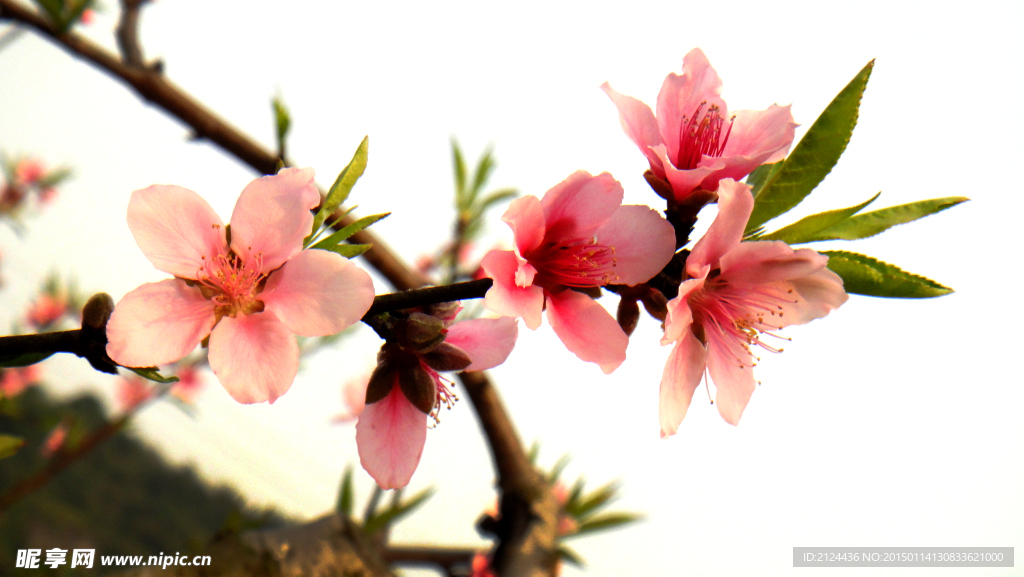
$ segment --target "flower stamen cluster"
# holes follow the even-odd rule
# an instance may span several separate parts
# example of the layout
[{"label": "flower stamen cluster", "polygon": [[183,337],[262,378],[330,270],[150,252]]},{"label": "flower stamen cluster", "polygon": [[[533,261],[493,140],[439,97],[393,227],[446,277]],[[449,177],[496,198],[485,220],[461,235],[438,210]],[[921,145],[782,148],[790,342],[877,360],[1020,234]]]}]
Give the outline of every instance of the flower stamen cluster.
[{"label": "flower stamen cluster", "polygon": [[730,136],[736,116],[732,116],[724,137],[719,138],[725,121],[718,105],[712,104],[701,119],[701,112],[708,102],[703,100],[689,119],[684,115],[679,129],[679,148],[676,158],[675,166],[679,169],[690,170],[696,168],[703,156],[714,157],[721,157]]}]

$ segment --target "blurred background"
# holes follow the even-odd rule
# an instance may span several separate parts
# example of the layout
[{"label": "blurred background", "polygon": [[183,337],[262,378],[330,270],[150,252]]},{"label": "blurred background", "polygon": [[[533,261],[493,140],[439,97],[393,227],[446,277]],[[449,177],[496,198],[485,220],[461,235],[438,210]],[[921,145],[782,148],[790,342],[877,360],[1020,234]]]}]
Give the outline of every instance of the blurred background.
[{"label": "blurred background", "polygon": [[[453,222],[450,137],[458,138],[470,163],[489,145],[498,163],[490,184],[538,196],[577,169],[612,173],[626,189],[626,203],[660,205],[642,177],[647,161],[621,130],[615,108],[598,87],[603,82],[653,105],[666,73],[680,71],[683,54],[701,46],[725,83],[723,95],[731,110],[792,103],[798,137],[867,61],[877,59],[851,143],[838,165],[809,199],[774,226],[823,210],[854,205],[882,191],[873,209],[939,196],[969,196],[972,202],[857,243],[822,245],[869,254],[957,290],[938,299],[902,301],[855,296],[826,319],[785,331],[793,340],[780,355],[763,355],[755,374],[761,383],[737,428],[725,423],[700,389],[677,436],[662,441],[657,421],[658,385],[666,356],[657,321],[645,317],[631,339],[627,361],[610,377],[566,351],[545,323],[536,333],[522,328],[513,356],[492,374],[526,445],[538,440],[543,467],[572,456],[563,478],[623,484],[615,508],[645,514],[642,523],[571,543],[589,566],[563,575],[792,574],[793,546],[1024,546],[1024,425],[1014,312],[1021,296],[1017,230],[1024,203],[1016,173],[1021,155],[1021,25],[1024,8],[1019,2],[873,2],[571,3],[387,3],[160,0],[144,9],[139,36],[147,59],[162,59],[166,76],[236,127],[275,148],[271,99],[278,95],[292,112],[287,154],[297,165],[315,167],[320,185],[329,186],[365,135],[370,135],[369,167],[350,197],[362,215],[391,211],[373,230],[410,262],[447,242]],[[131,191],[159,182],[199,191],[225,219],[253,171],[206,142],[190,141],[188,128],[99,71],[30,32],[0,50],[0,147],[9,156],[28,155],[75,170],[46,209],[28,219],[22,234],[0,224],[0,327],[20,319],[52,270],[73,278],[85,295],[104,290],[117,299],[140,284],[163,279],[138,250],[124,220]],[[358,466],[353,426],[331,422],[343,409],[342,385],[368,370],[380,340],[363,326],[332,348],[307,358],[290,392],[272,405],[237,405],[208,372],[190,413],[164,402],[144,409],[130,431],[174,464],[191,466],[202,480],[236,489],[249,506],[309,520],[333,509],[344,466],[356,464],[356,496],[366,499],[374,483]],[[495,498],[489,453],[465,399],[432,428],[410,491],[435,486],[437,494],[393,531],[394,542],[483,546],[473,524]],[[115,407],[114,379],[91,370],[82,359],[59,355],[44,364],[46,393],[67,399],[89,390]],[[115,51],[116,5],[110,1],[80,33]],[[499,218],[504,206],[494,210],[476,256],[512,237]],[[1014,569],[946,569],[950,574],[1011,575]],[[875,569],[873,575],[926,575],[928,569]],[[832,576],[859,574],[857,569],[830,569]],[[392,291],[375,275],[377,293]]]}]

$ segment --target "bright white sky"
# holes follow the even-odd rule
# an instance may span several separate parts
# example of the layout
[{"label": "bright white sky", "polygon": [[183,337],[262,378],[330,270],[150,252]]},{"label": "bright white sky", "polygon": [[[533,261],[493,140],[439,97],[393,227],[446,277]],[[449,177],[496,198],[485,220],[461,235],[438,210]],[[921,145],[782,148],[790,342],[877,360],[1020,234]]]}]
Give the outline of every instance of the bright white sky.
[{"label": "bright white sky", "polygon": [[[1024,422],[1016,327],[1005,318],[1021,296],[1012,233],[1024,209],[1017,171],[1022,151],[1020,2],[924,3],[721,2],[607,3],[358,3],[161,0],[143,14],[141,34],[147,56],[164,58],[166,75],[225,118],[270,146],[273,136],[269,99],[278,92],[293,110],[290,156],[328,185],[366,134],[370,135],[370,165],[352,196],[362,213],[395,212],[374,229],[409,260],[445,239],[451,222],[449,137],[456,134],[471,157],[494,142],[499,166],[492,184],[539,195],[575,170],[609,171],[624,184],[628,203],[657,202],[641,178],[646,161],[621,131],[615,109],[598,87],[606,79],[621,92],[653,103],[664,78],[695,45],[703,48],[725,82],[724,97],[733,110],[791,103],[796,120],[807,126],[866,61],[878,58],[853,139],[842,161],[796,216],[857,203],[883,190],[877,208],[932,197],[966,195],[974,202],[845,248],[875,256],[958,289],[954,295],[920,302],[855,297],[828,318],[786,331],[794,342],[757,366],[761,383],[738,428],[725,424],[700,390],[676,438],[658,439],[657,387],[665,357],[656,321],[645,319],[634,336],[626,363],[608,378],[564,350],[547,326],[523,333],[510,361],[492,373],[524,440],[540,440],[545,465],[571,453],[567,481],[583,474],[594,486],[618,478],[624,484],[618,508],[648,515],[636,527],[571,543],[591,564],[590,575],[791,575],[793,546],[1014,546],[1024,551]],[[139,284],[163,278],[137,250],[124,220],[130,191],[155,183],[175,183],[201,192],[225,218],[252,172],[209,145],[188,142],[186,128],[100,73],[30,34],[0,53],[0,147],[75,167],[76,176],[22,239],[0,228],[4,278],[2,323],[8,323],[51,268],[74,276],[85,290],[122,295]],[[273,406],[238,406],[214,381],[201,397],[194,421],[169,405],[148,408],[135,429],[178,462],[195,464],[208,478],[238,486],[251,500],[312,519],[332,507],[344,465],[357,462],[353,427],[330,425],[346,375],[363,370],[378,343],[366,330],[339,349],[309,360],[290,392]],[[491,465],[468,403],[463,400],[432,430],[412,490],[434,485],[440,493],[394,533],[400,542],[480,543],[472,523],[493,500]],[[110,391],[111,381],[72,358],[48,362],[53,389],[67,395],[83,389]],[[115,19],[111,11],[84,32],[112,48]],[[946,569],[949,575],[1011,575],[1014,569]],[[872,569],[871,575],[927,575],[927,569]],[[495,213],[491,230],[494,242],[511,239]],[[360,497],[368,496],[372,481],[359,470]],[[832,569],[829,576],[859,575],[864,571]]]}]

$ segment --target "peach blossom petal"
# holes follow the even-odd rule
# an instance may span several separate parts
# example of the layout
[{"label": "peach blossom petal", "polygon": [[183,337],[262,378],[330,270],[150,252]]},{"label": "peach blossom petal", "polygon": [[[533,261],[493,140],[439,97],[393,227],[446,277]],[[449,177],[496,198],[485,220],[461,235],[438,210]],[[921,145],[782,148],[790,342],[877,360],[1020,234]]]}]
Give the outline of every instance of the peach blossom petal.
[{"label": "peach blossom petal", "polygon": [[541,315],[544,305],[544,294],[540,286],[518,287],[515,280],[519,265],[518,259],[513,251],[492,250],[481,260],[481,265],[488,276],[495,282],[485,295],[485,307],[503,316],[523,318],[526,326],[535,331],[541,324]]},{"label": "peach blossom petal", "polygon": [[314,169],[285,168],[276,175],[262,177],[251,182],[244,188],[235,206],[231,219],[231,247],[244,258],[250,255],[262,255],[262,272],[268,272],[276,269],[301,250],[303,239],[311,233],[313,217],[310,211],[320,203],[319,194],[313,181]]},{"label": "peach blossom petal", "polygon": [[371,279],[367,273],[340,255],[323,250],[309,249],[296,255],[270,276],[260,298],[265,304],[289,330],[298,335],[310,337],[331,335],[340,332],[361,319],[374,301],[374,288]]},{"label": "peach blossom petal", "polygon": [[606,82],[600,87],[611,99],[618,111],[621,125],[626,134],[641,150],[647,157],[652,170],[660,177],[665,178],[663,161],[653,152],[652,148],[664,143],[654,115],[649,106],[635,98],[621,94],[611,88],[610,83]]},{"label": "peach blossom petal", "polygon": [[665,78],[657,100],[657,116],[659,128],[663,140],[667,146],[669,157],[675,159],[678,153],[681,132],[684,119],[688,122],[702,104],[701,117],[712,106],[718,106],[721,116],[728,118],[726,103],[720,98],[723,83],[700,48],[694,48],[683,58],[683,75],[671,73]]},{"label": "peach blossom petal", "polygon": [[718,193],[719,197],[719,213],[705,234],[695,245],[687,259],[686,270],[692,278],[704,265],[713,265],[729,250],[739,244],[753,207],[753,198],[748,185],[729,179],[721,181]]},{"label": "peach blossom petal", "polygon": [[756,387],[753,375],[751,353],[742,346],[742,342],[717,333],[713,328],[705,327],[708,340],[707,368],[716,388],[715,403],[721,416],[730,424],[736,426]]},{"label": "peach blossom petal", "polygon": [[552,328],[568,349],[584,361],[597,363],[605,374],[610,374],[625,360],[628,338],[611,315],[599,303],[587,296],[572,290],[565,290],[559,293],[548,295],[547,306],[547,317]]},{"label": "peach blossom petal", "polygon": [[209,362],[211,368],[230,395],[238,402],[248,404],[268,401],[272,403],[290,388],[298,371],[299,349],[294,335],[277,318],[272,311],[247,315],[241,315],[237,318],[223,317],[212,332],[209,343]]},{"label": "peach blossom petal", "polygon": [[521,255],[537,247],[542,243],[545,233],[545,222],[540,200],[531,194],[512,201],[502,217],[502,221],[506,222],[513,231],[516,247]]},{"label": "peach blossom petal", "polygon": [[106,330],[109,341],[106,349],[109,356],[119,364],[131,367],[146,367],[169,363],[180,359],[196,348],[213,328],[215,320],[213,302],[205,299],[197,288],[188,287],[183,280],[169,279],[159,282],[145,284],[126,294],[117,304],[108,322]]},{"label": "peach blossom petal", "polygon": [[207,202],[195,192],[178,186],[166,185],[155,185],[133,192],[128,205],[128,225],[139,247],[157,269],[181,278],[195,279],[204,262],[227,252],[223,223]]},{"label": "peach blossom petal", "polygon": [[734,113],[736,118],[728,140],[722,154],[722,158],[737,157],[751,158],[755,164],[744,175],[763,163],[772,163],[782,159],[788,151],[794,139],[796,124],[791,112],[791,105],[781,106],[774,104],[764,111],[741,110]]},{"label": "peach blossom petal", "polygon": [[517,341],[518,331],[516,320],[509,317],[472,319],[458,322],[450,327],[444,342],[457,346],[465,352],[473,362],[464,371],[476,371],[489,369],[501,364],[507,359]]},{"label": "peach blossom petal", "polygon": [[831,311],[836,309],[848,300],[849,296],[845,292],[842,279],[835,273],[827,268],[823,268],[812,275],[790,281],[798,296],[795,303],[788,306],[789,315],[784,318],[787,324],[802,324],[825,316]]},{"label": "peach blossom petal", "polygon": [[763,284],[805,277],[826,267],[828,258],[810,249],[795,250],[782,241],[757,241],[740,243],[720,258],[721,275],[734,283]]},{"label": "peach blossom petal", "polygon": [[598,244],[614,248],[616,284],[635,285],[646,281],[658,274],[674,255],[675,233],[673,226],[656,211],[646,206],[626,205],[618,208],[605,223],[598,228],[595,234]]},{"label": "peach blossom petal", "polygon": [[540,201],[543,209],[547,229],[544,240],[589,239],[597,228],[607,220],[621,204],[624,194],[621,184],[606,172],[594,177],[585,171],[579,170],[548,191]]},{"label": "peach blossom petal", "polygon": [[402,394],[397,379],[390,393],[379,401],[365,406],[356,425],[356,440],[361,464],[382,489],[393,489],[405,487],[418,466],[426,440],[428,415],[418,409]]},{"label": "peach blossom petal", "polygon": [[662,439],[677,433],[678,427],[685,415],[695,390],[699,384],[704,371],[706,350],[690,331],[686,330],[685,334],[675,344],[665,365],[659,393],[659,415]]},{"label": "peach blossom petal", "polygon": [[697,278],[685,281],[679,286],[678,296],[668,302],[666,319],[664,325],[665,332],[660,344],[665,345],[679,340],[685,333],[690,331],[690,326],[693,321],[693,314],[687,300],[690,294],[703,288],[705,279],[707,275],[707,269],[703,275]]}]

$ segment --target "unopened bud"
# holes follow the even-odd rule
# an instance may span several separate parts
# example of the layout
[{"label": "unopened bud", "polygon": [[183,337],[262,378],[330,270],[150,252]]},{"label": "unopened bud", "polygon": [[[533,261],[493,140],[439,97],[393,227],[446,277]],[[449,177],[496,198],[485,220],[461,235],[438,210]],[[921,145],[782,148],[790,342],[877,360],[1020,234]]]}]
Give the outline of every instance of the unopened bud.
[{"label": "unopened bud", "polygon": [[438,303],[427,305],[423,307],[424,313],[434,316],[438,318],[447,324],[450,324],[461,309],[461,303],[458,301],[451,301],[453,302]]},{"label": "unopened bud", "polygon": [[423,351],[428,350],[441,343],[445,337],[445,323],[437,317],[425,313],[413,312],[403,324],[402,334],[400,338],[400,344],[417,351]]},{"label": "unopened bud", "polygon": [[430,351],[421,355],[421,357],[426,364],[436,371],[459,371],[464,369],[473,363],[467,353],[460,348],[449,343],[443,342]]},{"label": "unopened bud", "polygon": [[620,299],[617,311],[617,322],[627,336],[630,336],[634,331],[638,323],[640,314],[639,307],[636,301],[633,298],[623,297]]},{"label": "unopened bud", "polygon": [[83,325],[98,330],[105,330],[105,327],[114,309],[115,304],[111,296],[105,293],[97,293],[90,297],[84,307],[82,313]]},{"label": "unopened bud", "polygon": [[667,305],[668,301],[664,295],[656,289],[652,289],[640,299],[645,309],[650,315],[661,321],[665,321],[667,314]]}]

